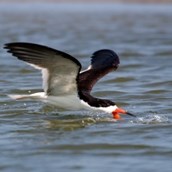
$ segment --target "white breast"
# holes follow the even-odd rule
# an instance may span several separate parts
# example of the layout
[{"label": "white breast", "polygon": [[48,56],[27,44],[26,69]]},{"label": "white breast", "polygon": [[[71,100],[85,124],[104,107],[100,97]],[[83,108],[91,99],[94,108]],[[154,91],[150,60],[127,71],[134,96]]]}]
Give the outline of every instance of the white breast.
[{"label": "white breast", "polygon": [[80,100],[77,95],[66,95],[64,96],[48,96],[45,100],[46,102],[55,106],[61,108],[69,110],[78,110],[83,109],[83,105],[82,105]]}]

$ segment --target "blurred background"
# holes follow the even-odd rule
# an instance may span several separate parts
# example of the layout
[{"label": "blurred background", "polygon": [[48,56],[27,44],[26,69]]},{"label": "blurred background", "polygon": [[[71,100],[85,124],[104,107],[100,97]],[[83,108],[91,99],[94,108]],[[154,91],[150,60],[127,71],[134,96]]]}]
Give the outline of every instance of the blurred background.
[{"label": "blurred background", "polygon": [[[0,78],[0,172],[37,172],[58,171],[65,172],[70,171],[88,172],[92,171],[96,172],[115,171],[125,172],[129,170],[133,172],[147,172],[151,171],[162,172],[171,172],[172,166],[172,139],[171,135],[172,127],[172,108],[171,104],[172,94],[171,90],[172,86],[171,70],[172,60],[172,7],[171,0],[82,0],[12,0],[0,0]],[[111,73],[102,79],[94,88],[92,94],[97,97],[110,99],[118,105],[132,112],[138,116],[136,119],[124,116],[124,120],[115,122],[110,114],[80,111],[68,111],[60,112],[54,107],[48,106],[40,102],[26,101],[14,101],[9,98],[7,94],[26,94],[41,91],[41,73],[7,53],[3,48],[4,44],[10,42],[31,42],[48,46],[69,53],[80,61],[84,69],[89,66],[91,53],[100,49],[105,48],[114,50],[120,56],[120,66],[117,71]]]},{"label": "blurred background", "polygon": [[0,2],[72,2],[70,3],[77,2],[84,2],[88,3],[89,1],[89,3],[96,2],[102,2],[106,3],[108,2],[127,3],[131,3],[129,2],[136,3],[171,3],[172,1],[170,0],[105,0],[107,1],[99,0],[0,0]]}]

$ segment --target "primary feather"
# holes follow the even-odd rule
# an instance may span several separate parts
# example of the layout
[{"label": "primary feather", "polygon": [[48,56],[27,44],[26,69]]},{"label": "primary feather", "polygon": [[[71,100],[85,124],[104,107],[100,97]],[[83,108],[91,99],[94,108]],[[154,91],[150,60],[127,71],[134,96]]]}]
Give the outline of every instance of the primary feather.
[{"label": "primary feather", "polygon": [[44,46],[31,43],[10,43],[5,45],[5,48],[11,53],[19,59],[24,61],[30,64],[36,68],[42,70],[43,82],[43,88],[46,94],[55,96],[67,94],[72,94],[77,92],[77,88],[76,84],[78,76],[78,74],[81,68],[81,66],[80,62],[73,57],[63,52]]}]

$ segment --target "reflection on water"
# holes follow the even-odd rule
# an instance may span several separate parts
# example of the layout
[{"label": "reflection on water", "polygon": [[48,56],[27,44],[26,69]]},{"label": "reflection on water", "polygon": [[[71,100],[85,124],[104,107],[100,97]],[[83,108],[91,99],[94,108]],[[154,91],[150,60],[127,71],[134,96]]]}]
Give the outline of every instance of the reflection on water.
[{"label": "reflection on water", "polygon": [[171,6],[160,5],[158,6],[150,5],[146,6],[136,5],[75,5],[44,4],[30,5],[11,4],[5,5],[0,4],[0,45],[2,48],[4,43],[18,41],[40,43],[69,53],[77,58],[83,65],[83,70],[91,63],[89,58],[94,51],[103,48],[107,48],[112,49],[119,54],[121,61],[119,69],[102,79],[96,86],[93,91],[94,96],[111,99],[117,103],[117,105],[137,115],[137,118],[132,118],[124,115],[123,120],[117,121],[113,120],[110,114],[87,112],[80,111],[74,112],[69,111],[65,112],[52,107],[46,106],[40,102],[24,101],[13,101],[6,95],[11,94],[22,94],[38,92],[41,88],[41,74],[36,70],[13,58],[1,48],[0,79],[0,86],[1,92],[0,107],[0,170],[5,172],[10,171],[18,172],[22,171],[55,171],[58,169],[61,171],[110,171],[114,170],[122,172],[127,170],[144,172],[147,171],[171,171],[172,142],[171,131],[171,115],[172,111],[171,106],[171,91],[172,83],[171,79],[172,31],[172,11]]}]

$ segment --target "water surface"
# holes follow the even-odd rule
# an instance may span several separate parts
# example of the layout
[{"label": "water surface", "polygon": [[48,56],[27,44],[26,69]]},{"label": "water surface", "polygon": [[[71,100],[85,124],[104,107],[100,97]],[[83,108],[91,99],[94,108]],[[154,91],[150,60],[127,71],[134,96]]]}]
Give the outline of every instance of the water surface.
[{"label": "water surface", "polygon": [[[118,171],[123,172],[127,170],[138,172],[153,171],[153,170],[171,172],[172,163],[172,139],[171,135],[172,127],[172,114],[171,101],[172,95],[171,91],[172,85],[171,73],[172,40],[172,6],[160,5],[162,6],[146,5],[100,5],[96,4],[90,5],[77,5],[39,4],[33,5],[29,4],[0,4],[0,48],[1,55],[0,71],[1,75],[0,82],[1,97],[0,102],[0,171],[5,172],[12,172],[34,171],[38,172],[51,171],[73,171],[88,172],[93,171],[97,172],[112,171]],[[95,87],[93,91],[93,95],[98,97],[110,99],[114,101],[120,106],[138,115],[137,120],[126,116],[123,121],[115,122],[110,115],[101,113],[87,112],[80,111],[74,112],[69,111],[65,112],[61,112],[40,102],[24,101],[15,101],[10,99],[6,94],[17,94],[32,93],[41,90],[41,74],[36,70],[12,57],[2,49],[4,43],[16,41],[31,42],[43,44],[69,53],[77,58],[82,64],[84,69],[91,63],[89,58],[94,51],[103,48],[107,48],[112,49],[119,54],[121,62],[119,69],[102,79]]]}]

